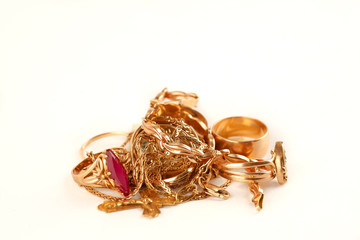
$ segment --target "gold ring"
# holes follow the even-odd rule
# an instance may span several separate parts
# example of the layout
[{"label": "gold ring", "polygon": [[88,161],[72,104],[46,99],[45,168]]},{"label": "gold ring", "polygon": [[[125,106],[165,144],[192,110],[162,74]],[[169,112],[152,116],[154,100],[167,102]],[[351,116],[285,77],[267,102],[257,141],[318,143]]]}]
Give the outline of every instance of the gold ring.
[{"label": "gold ring", "polygon": [[[72,176],[75,182],[84,187],[91,193],[109,200],[118,200],[130,198],[134,195],[130,192],[130,188],[128,176],[131,167],[129,166],[130,160],[129,154],[121,148],[116,148],[106,149],[105,151],[93,154],[93,152],[86,153],[86,149],[94,142],[104,138],[115,136],[126,136],[127,138],[124,144],[128,142],[130,134],[123,132],[115,131],[117,132],[108,132],[97,135],[91,138],[82,145],[80,149],[80,156],[84,158],[72,171]],[[105,188],[117,191],[123,195],[123,198],[111,196],[100,192],[93,188]]]},{"label": "gold ring", "polygon": [[228,149],[221,151],[222,155],[216,160],[215,167],[219,170],[219,175],[227,179],[242,182],[247,182],[251,191],[254,195],[252,200],[258,210],[262,209],[262,206],[264,194],[259,182],[269,181],[276,177],[280,185],[287,182],[287,173],[285,151],[282,142],[278,142],[276,142],[274,150],[271,152],[272,156],[269,160],[255,159],[251,159],[245,156],[238,154],[230,153]]},{"label": "gold ring", "polygon": [[272,156],[269,160],[255,159],[251,159],[242,155],[223,152],[222,158],[218,159],[215,165],[219,170],[219,174],[223,177],[232,180],[242,182],[249,182],[254,181],[261,182],[268,181],[272,179],[276,176],[279,184],[283,184],[287,182],[287,175],[286,160],[285,151],[283,147],[283,143],[280,141],[276,142],[273,152],[271,151]]},{"label": "gold ring", "polygon": [[266,155],[269,143],[269,137],[268,130],[265,124],[260,121],[259,120],[247,117],[230,117],[221,120],[214,125],[212,129],[212,133],[215,139],[216,145],[216,150],[229,149],[231,153],[240,154],[250,158],[262,158]]},{"label": "gold ring", "polygon": [[118,136],[129,136],[129,133],[118,131],[114,131],[112,132],[108,132],[97,135],[91,138],[82,145],[80,149],[80,157],[82,158],[86,158],[87,155],[85,150],[94,142],[107,137]]},{"label": "gold ring", "polygon": [[81,162],[73,169],[72,174],[74,181],[80,185],[85,187],[88,191],[96,195],[109,199],[114,200],[112,199],[118,200],[123,199],[103,194],[93,188],[105,188],[118,191],[126,198],[130,197],[130,189],[129,182],[127,174],[128,170],[126,170],[125,166],[128,161],[128,155],[120,148],[111,148],[113,149],[108,149],[104,152],[101,152],[94,154],[90,152],[87,157]]}]

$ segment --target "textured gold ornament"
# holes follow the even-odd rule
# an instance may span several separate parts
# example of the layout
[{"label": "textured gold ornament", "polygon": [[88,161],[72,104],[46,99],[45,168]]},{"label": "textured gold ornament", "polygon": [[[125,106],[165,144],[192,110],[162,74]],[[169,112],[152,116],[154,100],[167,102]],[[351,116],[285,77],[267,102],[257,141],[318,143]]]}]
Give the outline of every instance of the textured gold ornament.
[{"label": "textured gold ornament", "polygon": [[[94,154],[90,152],[84,160],[74,168],[72,174],[75,181],[92,193],[107,200],[97,208],[102,211],[111,212],[135,208],[143,208],[143,215],[150,217],[158,216],[161,207],[174,205],[194,200],[198,200],[210,197],[216,197],[227,199],[230,195],[226,188],[232,180],[236,181],[247,182],[253,195],[253,202],[259,211],[262,207],[264,193],[260,186],[260,182],[267,181],[277,177],[279,184],[287,182],[285,152],[281,142],[276,143],[271,159],[267,160],[260,159],[266,152],[268,145],[268,134],[266,126],[258,120],[244,117],[234,117],[222,120],[211,130],[204,116],[194,109],[198,101],[198,96],[193,93],[186,93],[178,91],[171,92],[164,88],[150,103],[150,107],[145,116],[140,127],[128,134],[117,132],[101,134],[92,138],[83,145],[81,153],[93,142],[108,136],[119,135],[127,136],[126,140],[121,146]],[[123,196],[113,196],[101,192],[98,188],[105,188],[118,191]],[[226,179],[223,185],[219,186],[214,185],[211,181],[220,176]],[[139,192],[140,198],[135,197]]]}]

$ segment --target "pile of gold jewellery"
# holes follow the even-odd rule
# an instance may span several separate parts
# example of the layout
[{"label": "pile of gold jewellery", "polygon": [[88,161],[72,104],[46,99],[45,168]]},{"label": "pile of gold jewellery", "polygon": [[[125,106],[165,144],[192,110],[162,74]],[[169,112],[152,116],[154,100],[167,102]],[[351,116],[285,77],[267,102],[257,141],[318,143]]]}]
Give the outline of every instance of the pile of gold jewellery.
[{"label": "pile of gold jewellery", "polygon": [[[253,194],[252,200],[258,210],[262,209],[263,191],[259,183],[265,181],[269,181],[276,177],[279,183],[283,184],[287,182],[285,153],[281,142],[277,142],[269,160],[262,159],[267,153],[269,138],[267,127],[260,121],[246,117],[233,117],[221,120],[210,129],[204,116],[194,109],[199,98],[195,93],[171,92],[164,88],[150,103],[150,107],[140,127],[131,133],[114,132],[101,134],[92,138],[81,147],[81,156],[90,144],[105,137],[117,135],[125,135],[128,139],[120,146],[97,153],[89,152],[83,161],[73,169],[72,176],[76,182],[90,192],[107,200],[97,208],[101,211],[110,212],[140,207],[144,209],[143,216],[154,217],[160,213],[159,207],[212,197],[229,198],[229,194],[226,189],[232,180],[248,183],[250,190]],[[121,196],[113,196],[99,191],[99,187],[117,191]],[[219,176],[227,179],[221,186],[217,186],[210,181]]]}]

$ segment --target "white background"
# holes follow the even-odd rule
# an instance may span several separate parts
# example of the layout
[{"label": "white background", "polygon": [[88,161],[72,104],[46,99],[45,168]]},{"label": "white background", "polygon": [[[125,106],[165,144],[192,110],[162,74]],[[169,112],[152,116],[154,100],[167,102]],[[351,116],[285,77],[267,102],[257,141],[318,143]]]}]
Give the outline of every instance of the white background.
[{"label": "white background", "polygon": [[[359,123],[360,37],[360,1],[195,1],[70,1],[10,1],[0,1],[0,156],[1,162],[0,181],[0,239],[246,239],[360,239]],[[276,181],[264,185],[264,210],[257,212],[251,202],[251,195],[245,183],[235,183],[230,186],[231,199],[225,201],[212,198],[161,209],[162,213],[155,219],[144,218],[140,209],[107,214],[96,210],[102,200],[90,194],[73,182],[70,172],[80,160],[78,153],[79,146],[89,138],[99,133],[116,130],[129,131],[145,115],[150,99],[164,88],[198,93],[200,99],[198,110],[203,113],[211,124],[225,117],[242,115],[257,118],[268,125],[272,142],[283,140],[287,151],[289,182],[281,187]]]}]

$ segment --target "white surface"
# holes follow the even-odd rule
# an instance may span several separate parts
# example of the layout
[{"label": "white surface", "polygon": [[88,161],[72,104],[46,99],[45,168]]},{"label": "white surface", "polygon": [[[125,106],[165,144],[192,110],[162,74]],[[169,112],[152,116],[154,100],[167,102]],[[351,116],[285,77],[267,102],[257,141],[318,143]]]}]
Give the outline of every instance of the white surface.
[{"label": "white surface", "polygon": [[[360,239],[359,139],[360,21],[360,1],[177,1],[80,1],[0,1],[0,108],[1,198],[0,230],[1,239],[251,239]],[[85,140],[99,133],[116,130],[127,131],[144,116],[150,100],[164,87],[171,89],[197,93],[200,98],[199,109],[212,124],[225,117],[239,115],[255,117],[268,124],[272,141],[283,140],[287,149],[289,182],[282,187],[274,181],[264,186],[265,196],[263,211],[257,213],[251,203],[251,196],[245,184],[235,183],[230,187],[231,198],[226,201],[211,199],[164,208],[159,218],[151,219],[143,217],[140,209],[106,214],[95,209],[103,201],[91,195],[74,183],[69,172],[79,161],[78,148]]]}]

